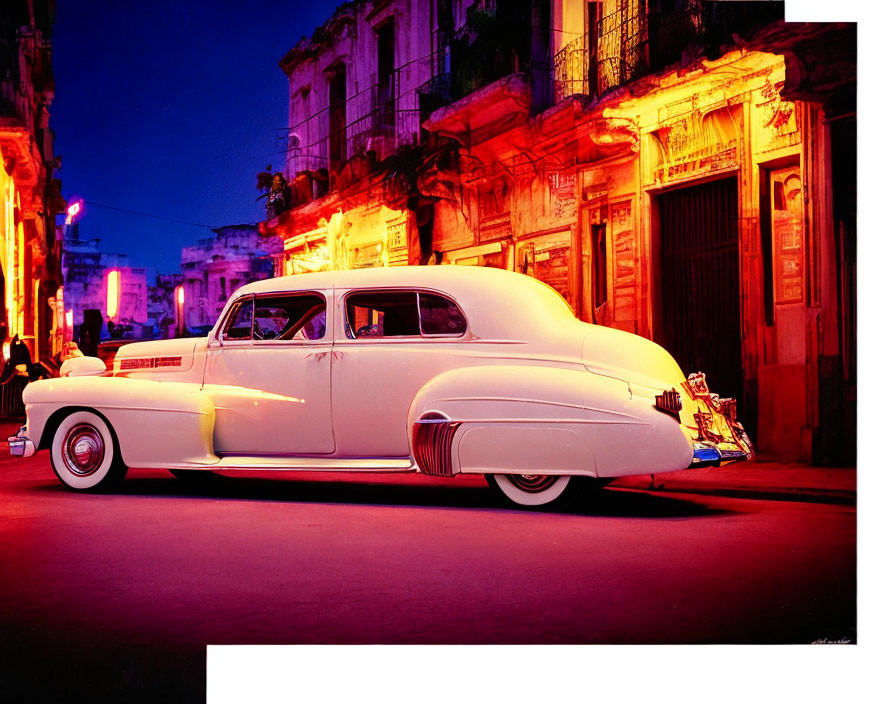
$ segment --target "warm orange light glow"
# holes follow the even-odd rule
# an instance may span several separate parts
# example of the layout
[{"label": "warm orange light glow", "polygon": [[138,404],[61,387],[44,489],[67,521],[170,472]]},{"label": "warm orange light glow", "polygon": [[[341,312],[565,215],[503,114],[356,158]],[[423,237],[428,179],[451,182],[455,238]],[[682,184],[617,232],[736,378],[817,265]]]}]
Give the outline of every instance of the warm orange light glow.
[{"label": "warm orange light glow", "polygon": [[175,322],[175,329],[178,334],[183,334],[185,331],[185,317],[184,310],[185,294],[183,285],[179,285],[175,287],[175,308],[174,312]]},{"label": "warm orange light glow", "polygon": [[118,313],[120,293],[120,273],[116,270],[112,270],[108,272],[107,281],[107,302],[106,309],[107,315],[110,319],[114,319]]},{"label": "warm orange light glow", "polygon": [[83,200],[75,200],[68,205],[66,212],[65,224],[69,225],[81,214],[83,207]]}]

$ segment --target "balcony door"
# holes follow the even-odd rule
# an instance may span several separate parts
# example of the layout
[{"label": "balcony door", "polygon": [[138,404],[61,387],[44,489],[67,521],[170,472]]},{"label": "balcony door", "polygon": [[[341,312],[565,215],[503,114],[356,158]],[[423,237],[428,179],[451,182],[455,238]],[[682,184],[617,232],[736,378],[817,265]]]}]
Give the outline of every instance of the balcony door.
[{"label": "balcony door", "polygon": [[340,64],[332,70],[329,85],[329,166],[331,174],[338,172],[346,158],[346,73],[345,66]]}]

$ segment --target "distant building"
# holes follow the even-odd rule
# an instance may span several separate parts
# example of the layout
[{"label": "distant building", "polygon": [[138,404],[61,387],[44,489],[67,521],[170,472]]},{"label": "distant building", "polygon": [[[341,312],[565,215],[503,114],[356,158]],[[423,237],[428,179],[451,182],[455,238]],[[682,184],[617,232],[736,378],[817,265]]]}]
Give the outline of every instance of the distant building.
[{"label": "distant building", "polygon": [[58,180],[53,179],[53,134],[49,127],[49,106],[53,99],[54,85],[51,63],[51,34],[55,3],[49,0],[18,0],[4,4],[0,16],[0,271],[0,344],[15,336],[26,343],[33,359],[47,362],[61,350],[61,329],[57,316],[57,304],[62,281],[60,269],[60,244],[56,239],[55,216],[65,208]]},{"label": "distant building", "polygon": [[144,334],[143,326],[148,322],[146,269],[130,267],[128,255],[100,251],[100,239],[80,239],[80,223],[76,223],[69,228],[64,240],[62,266],[65,282],[65,309],[72,311],[72,323],[77,328],[84,322],[86,310],[99,310],[104,322],[101,339],[109,337],[108,323],[111,319],[114,326],[122,326],[122,333],[127,337],[142,338]]},{"label": "distant building", "polygon": [[216,237],[199,240],[197,244],[182,248],[181,262],[184,290],[185,323],[188,329],[204,328],[213,325],[231,294],[243,284],[273,276],[275,262],[283,248],[281,239],[275,238],[264,238],[259,235],[257,224],[226,226],[212,229]]},{"label": "distant building", "polygon": [[183,284],[183,274],[157,274],[156,279],[156,284],[147,288],[147,306],[148,322],[154,325],[156,337],[165,338],[175,337],[176,305],[176,289]]}]

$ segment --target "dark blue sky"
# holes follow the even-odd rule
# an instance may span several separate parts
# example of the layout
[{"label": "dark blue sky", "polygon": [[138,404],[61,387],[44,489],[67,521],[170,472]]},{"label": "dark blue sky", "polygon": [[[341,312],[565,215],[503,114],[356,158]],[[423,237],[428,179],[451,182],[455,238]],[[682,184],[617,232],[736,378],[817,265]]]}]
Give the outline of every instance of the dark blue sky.
[{"label": "dark blue sky", "polygon": [[[213,226],[257,221],[263,216],[262,202],[256,202],[255,174],[270,163],[282,169],[283,155],[277,153],[276,130],[287,124],[289,88],[277,61],[304,35],[309,34],[332,13],[338,2],[199,0],[87,1],[61,0],[58,4],[53,40],[53,63],[57,90],[51,109],[51,127],[56,133],[56,153],[62,156],[63,194],[110,206]],[[132,266],[149,266],[164,272],[179,271],[180,247],[212,233],[200,228],[130,215],[88,205],[81,223],[81,237],[100,237],[102,249],[130,254]]]}]

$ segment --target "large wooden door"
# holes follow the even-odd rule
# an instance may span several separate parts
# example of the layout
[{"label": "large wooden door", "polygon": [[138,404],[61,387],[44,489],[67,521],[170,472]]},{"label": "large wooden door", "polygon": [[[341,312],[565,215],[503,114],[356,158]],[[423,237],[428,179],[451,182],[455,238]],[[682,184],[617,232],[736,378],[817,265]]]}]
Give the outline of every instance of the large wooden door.
[{"label": "large wooden door", "polygon": [[660,228],[661,255],[659,296],[661,312],[660,341],[675,357],[685,373],[705,371],[711,391],[743,400],[738,250],[737,193],[737,178],[728,178],[660,194],[657,199]]}]

